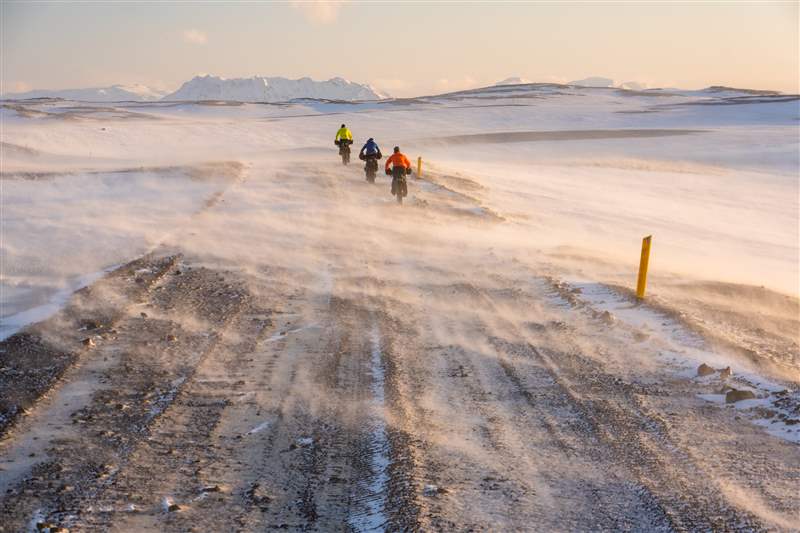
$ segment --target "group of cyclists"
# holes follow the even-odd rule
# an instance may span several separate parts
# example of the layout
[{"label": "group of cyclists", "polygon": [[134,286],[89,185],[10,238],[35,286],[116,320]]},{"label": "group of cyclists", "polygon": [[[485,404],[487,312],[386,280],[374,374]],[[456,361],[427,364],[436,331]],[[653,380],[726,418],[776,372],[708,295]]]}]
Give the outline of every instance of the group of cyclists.
[{"label": "group of cyclists", "polygon": [[[392,177],[391,194],[397,198],[398,203],[402,203],[402,199],[407,196],[407,188],[406,175],[411,174],[412,168],[410,160],[401,152],[399,147],[395,146],[392,154],[387,159],[385,165],[385,174]],[[377,161],[383,157],[379,147],[373,138],[369,138],[359,152],[359,159],[365,162],[365,170],[368,182],[373,183],[378,167]],[[345,165],[349,162],[349,145],[353,143],[353,137],[351,132],[343,123],[335,136],[335,143],[340,149],[340,154]]]}]

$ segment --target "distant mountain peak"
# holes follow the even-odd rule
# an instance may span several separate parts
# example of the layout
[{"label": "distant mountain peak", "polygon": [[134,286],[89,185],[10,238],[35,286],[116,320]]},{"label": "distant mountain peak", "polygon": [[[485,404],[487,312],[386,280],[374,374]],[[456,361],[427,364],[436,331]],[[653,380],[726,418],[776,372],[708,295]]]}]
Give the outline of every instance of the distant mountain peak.
[{"label": "distant mountain peak", "polygon": [[117,84],[107,87],[86,88],[80,89],[46,90],[35,90],[19,93],[12,93],[4,94],[2,98],[9,99],[59,98],[69,100],[93,102],[138,101],[158,101],[167,93],[141,84],[124,85]]},{"label": "distant mountain peak", "polygon": [[341,77],[335,77],[325,81],[316,81],[308,77],[291,80],[283,77],[254,76],[250,78],[236,78],[228,79],[215,76],[206,75],[196,76],[181,86],[177,91],[165,96],[163,100],[184,100],[188,101],[209,100],[225,100],[249,102],[278,102],[306,98],[341,100],[376,100],[387,98],[386,95],[375,90],[369,85],[352,82]]},{"label": "distant mountain peak", "polygon": [[619,84],[619,88],[628,90],[639,91],[644,90],[648,88],[647,84],[633,81],[630,81]]},{"label": "distant mountain peak", "polygon": [[569,82],[568,85],[578,86],[585,87],[597,87],[599,88],[614,87],[614,80],[609,78],[601,77],[597,76],[593,76],[582,79]]},{"label": "distant mountain peak", "polygon": [[495,83],[495,86],[515,85],[524,84],[529,84],[533,81],[523,78],[519,77],[510,77]]}]

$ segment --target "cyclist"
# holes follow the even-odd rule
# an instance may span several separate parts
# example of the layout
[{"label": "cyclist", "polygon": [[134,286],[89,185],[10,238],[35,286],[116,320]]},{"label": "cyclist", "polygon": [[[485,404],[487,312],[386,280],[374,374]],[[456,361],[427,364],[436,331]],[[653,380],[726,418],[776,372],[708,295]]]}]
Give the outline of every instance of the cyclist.
[{"label": "cyclist", "polygon": [[[398,196],[398,203],[403,197],[407,196],[407,185],[405,176],[411,173],[411,163],[407,157],[401,152],[399,147],[395,146],[393,150],[393,154],[388,158],[385,164],[385,174],[393,176],[392,183],[391,193]],[[390,169],[390,164],[392,168]]]}]

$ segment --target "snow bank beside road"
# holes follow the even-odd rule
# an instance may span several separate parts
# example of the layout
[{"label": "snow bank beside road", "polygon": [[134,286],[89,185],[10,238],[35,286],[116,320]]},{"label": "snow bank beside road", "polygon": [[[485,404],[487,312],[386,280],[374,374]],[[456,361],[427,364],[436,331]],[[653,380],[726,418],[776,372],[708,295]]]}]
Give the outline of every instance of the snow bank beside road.
[{"label": "snow bank beside road", "polygon": [[154,247],[211,201],[235,179],[224,166],[210,167],[159,169],[113,172],[62,174],[38,179],[3,178],[2,212],[3,216],[2,262],[0,315],[3,337],[24,325],[43,319],[59,308],[75,290],[97,278],[94,273],[136,257]]}]

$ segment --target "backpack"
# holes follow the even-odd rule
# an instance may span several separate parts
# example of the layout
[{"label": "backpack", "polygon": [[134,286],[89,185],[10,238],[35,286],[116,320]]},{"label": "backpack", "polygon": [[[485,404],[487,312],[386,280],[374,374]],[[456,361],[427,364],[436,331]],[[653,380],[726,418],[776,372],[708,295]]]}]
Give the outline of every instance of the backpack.
[{"label": "backpack", "polygon": [[369,155],[372,155],[380,152],[378,145],[373,141],[371,142],[367,142],[365,146],[365,153]]}]

